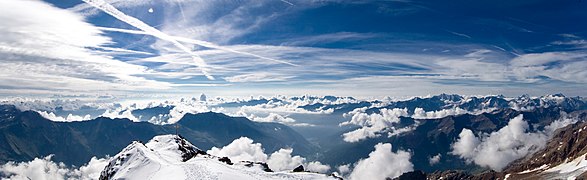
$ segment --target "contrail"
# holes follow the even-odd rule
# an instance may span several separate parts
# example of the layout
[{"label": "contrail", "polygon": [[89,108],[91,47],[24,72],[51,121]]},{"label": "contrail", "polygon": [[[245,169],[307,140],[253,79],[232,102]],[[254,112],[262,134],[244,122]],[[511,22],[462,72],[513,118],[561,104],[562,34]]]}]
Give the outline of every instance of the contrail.
[{"label": "contrail", "polygon": [[127,15],[117,9],[103,0],[81,0],[89,4],[118,19],[151,35],[170,42],[177,47],[183,51],[191,55],[194,62],[206,77],[211,80],[214,80],[214,77],[209,74],[207,68],[208,66],[202,58],[180,43],[173,37],[166,34],[152,27],[138,19]]},{"label": "contrail", "polygon": [[176,2],[179,7],[180,11],[180,12],[182,16],[183,19],[181,19],[185,22],[186,21],[186,17],[184,12],[183,9],[182,4],[180,3],[183,3],[179,1],[179,0],[177,1]]},{"label": "contrail", "polygon": [[[177,41],[182,42],[194,44],[209,48],[222,50],[239,54],[251,56],[263,59],[277,62],[294,66],[300,66],[295,64],[285,61],[266,57],[246,52],[239,51],[224,47],[215,44],[210,42],[200,40],[196,40],[182,37],[172,36],[169,35],[170,38],[172,38]],[[102,27],[98,27],[100,30],[127,33],[134,34],[149,35],[153,35],[149,33],[142,31],[123,29],[118,28]]]},{"label": "contrail", "polygon": [[471,39],[471,36],[465,34],[459,33],[453,31],[445,30],[448,32],[455,35],[463,37],[470,39]]},{"label": "contrail", "polygon": [[292,6],[295,5],[290,2],[285,0],[281,0],[281,1],[290,5]]}]

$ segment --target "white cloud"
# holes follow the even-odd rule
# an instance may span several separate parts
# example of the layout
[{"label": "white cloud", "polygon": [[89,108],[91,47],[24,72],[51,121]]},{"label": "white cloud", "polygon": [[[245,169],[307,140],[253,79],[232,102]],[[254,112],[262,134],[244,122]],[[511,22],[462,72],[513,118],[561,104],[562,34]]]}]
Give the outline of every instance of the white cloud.
[{"label": "white cloud", "polygon": [[79,121],[83,121],[90,120],[91,118],[89,114],[84,116],[81,116],[69,114],[66,118],[59,116],[55,115],[53,112],[41,111],[37,111],[40,115],[47,119],[54,121],[65,122]]},{"label": "white cloud", "polygon": [[298,107],[314,103],[314,101],[303,100],[293,101],[283,100],[281,101],[270,101],[264,104],[260,104],[252,106],[241,106],[240,109],[243,113],[252,113],[263,112],[267,113],[290,114],[330,114],[334,112],[334,109],[318,110],[311,111],[304,109]]},{"label": "white cloud", "polygon": [[569,52],[550,52],[526,54],[515,58],[511,60],[510,64],[515,71],[513,71],[514,74],[518,79],[531,82],[538,81],[542,77],[547,77],[549,78],[567,82],[582,83],[587,83],[587,74],[584,70],[587,66],[587,57],[583,51],[571,51]]},{"label": "white cloud", "polygon": [[316,161],[312,161],[312,162],[307,163],[305,169],[306,171],[322,173],[326,173],[332,168],[328,165],[325,165],[320,162]]},{"label": "white cloud", "polygon": [[282,116],[278,114],[274,113],[268,113],[270,114],[266,117],[258,117],[254,115],[248,116],[246,117],[249,118],[251,120],[259,122],[275,122],[287,124],[295,123],[295,120],[291,118]]},{"label": "white cloud", "polygon": [[430,165],[434,165],[440,162],[442,156],[440,155],[442,154],[438,154],[434,156],[429,158],[429,163]]},{"label": "white cloud", "polygon": [[114,119],[115,118],[119,118],[123,119],[125,118],[135,122],[137,122],[140,120],[132,114],[132,109],[129,109],[120,107],[118,108],[113,110],[109,109],[100,116],[110,118]]},{"label": "white cloud", "polygon": [[134,17],[128,15],[120,11],[116,8],[107,2],[103,0],[82,0],[85,2],[101,10],[117,19],[126,23],[147,33],[163,40],[168,41],[182,51],[190,55],[195,66],[197,66],[208,79],[214,80],[214,77],[209,74],[208,64],[197,54],[193,53],[191,49],[178,42],[175,38],[153,27]]},{"label": "white cloud", "polygon": [[291,78],[294,78],[294,76],[283,76],[265,73],[258,73],[254,74],[245,74],[228,77],[223,78],[229,82],[271,82],[282,81],[286,81]]},{"label": "white cloud", "polygon": [[[364,112],[365,108],[355,111],[351,112],[352,116],[351,120],[344,122],[340,124],[341,126],[348,125],[356,125],[360,126],[360,128],[350,132],[343,134],[343,140],[347,142],[357,142],[364,139],[369,138],[379,137],[383,133],[388,132],[389,136],[397,135],[397,134],[408,131],[414,127],[410,127],[398,128],[394,127],[394,123],[398,123],[400,121],[400,117],[404,116],[408,116],[408,112],[406,108],[402,109],[397,108],[391,109],[379,109],[380,113],[368,114]],[[351,115],[350,113],[345,115]]]},{"label": "white cloud", "polygon": [[438,119],[443,118],[448,116],[452,116],[466,114],[472,114],[474,115],[489,112],[496,110],[491,108],[474,111],[473,112],[462,109],[463,108],[455,107],[457,108],[440,109],[442,110],[432,111],[426,111],[425,112],[423,108],[416,108],[414,109],[414,113],[411,117],[415,119]]},{"label": "white cloud", "polygon": [[478,165],[490,168],[497,171],[501,171],[506,165],[513,161],[543,148],[547,141],[552,135],[555,129],[574,123],[576,119],[565,117],[555,121],[545,127],[545,131],[533,132],[528,132],[529,126],[527,122],[523,120],[523,116],[519,115],[510,120],[507,125],[497,131],[490,134],[482,134],[477,138],[472,131],[468,129],[463,129],[457,141],[451,145],[452,149],[452,154],[457,155],[469,162],[473,162]]},{"label": "white cloud", "polygon": [[405,172],[413,171],[413,165],[410,161],[411,155],[410,153],[405,151],[399,150],[396,152],[392,152],[392,145],[388,143],[384,144],[380,143],[375,146],[375,150],[369,154],[368,158],[359,160],[356,164],[352,172],[349,177],[349,179],[379,179],[394,178],[399,176]]},{"label": "white cloud", "polygon": [[341,165],[337,167],[338,172],[337,173],[342,177],[346,177],[351,171],[351,164],[344,164],[346,165]]},{"label": "white cloud", "polygon": [[453,144],[451,146],[453,150],[451,153],[457,155],[470,161],[470,159],[477,155],[475,151],[476,151],[477,146],[479,146],[480,142],[480,140],[476,137],[475,136],[471,130],[467,129],[463,129],[459,135],[459,139]]},{"label": "white cloud", "polygon": [[300,156],[292,156],[293,149],[280,149],[270,155],[268,161],[267,159],[267,163],[272,170],[277,171],[281,171],[292,170],[298,166],[303,164],[305,160],[306,159]]},{"label": "white cloud", "polygon": [[145,67],[115,60],[98,50],[102,47],[111,44],[110,39],[102,35],[101,31],[91,24],[85,22],[82,17],[72,12],[54,7],[45,2],[39,1],[8,0],[0,2],[0,34],[4,34],[0,39],[0,63],[10,68],[0,68],[0,81],[6,88],[22,90],[22,93],[39,91],[46,94],[52,94],[64,92],[104,93],[104,91],[128,91],[140,89],[164,89],[169,88],[169,83],[150,80],[139,76],[147,73],[148,69]]},{"label": "white cloud", "polygon": [[281,149],[274,152],[270,155],[265,154],[261,143],[255,143],[250,138],[242,137],[235,140],[229,144],[221,148],[214,147],[206,152],[209,154],[222,157],[228,157],[233,160],[239,161],[243,161],[266,162],[272,171],[288,171],[292,170],[300,165],[303,165],[307,171],[324,173],[331,169],[329,165],[325,165],[318,161],[306,162],[306,158],[299,156],[292,156],[293,149]]},{"label": "white cloud", "polygon": [[[469,79],[483,81],[509,81],[510,74],[506,65],[493,62],[485,62],[478,59],[455,59],[451,60],[440,60],[436,63],[442,67],[440,71],[447,70],[444,73],[445,76],[451,76],[455,78],[464,79]],[[473,54],[476,56],[477,54]]]},{"label": "white cloud", "polygon": [[221,148],[214,147],[206,152],[215,156],[224,157],[228,157],[233,160],[240,161],[267,162],[267,155],[265,154],[261,144],[259,143],[254,143],[253,140],[246,137],[242,137],[235,140],[229,144]]},{"label": "white cloud", "polygon": [[62,163],[56,163],[51,160],[52,155],[40,159],[36,158],[28,162],[23,162],[17,163],[13,162],[9,162],[0,166],[0,174],[3,175],[2,179],[6,178],[9,179],[20,179],[24,180],[28,179],[41,180],[66,179],[91,180],[100,178],[100,173],[109,162],[109,158],[103,158],[99,159],[94,157],[85,165],[77,169],[69,167]]},{"label": "white cloud", "polygon": [[95,179],[99,178],[101,171],[107,166],[110,161],[110,158],[106,157],[107,158],[100,158],[92,157],[90,161],[85,165],[81,166],[76,172],[80,178],[78,179]]}]

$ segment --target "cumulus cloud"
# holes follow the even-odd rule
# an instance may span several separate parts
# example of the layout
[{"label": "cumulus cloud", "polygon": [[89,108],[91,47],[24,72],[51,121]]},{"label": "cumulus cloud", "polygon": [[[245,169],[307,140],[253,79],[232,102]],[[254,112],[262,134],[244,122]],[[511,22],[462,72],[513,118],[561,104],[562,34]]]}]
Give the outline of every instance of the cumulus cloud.
[{"label": "cumulus cloud", "polygon": [[351,171],[351,164],[344,164],[346,165],[341,165],[337,167],[337,171],[338,175],[340,175],[342,177],[346,177]]},{"label": "cumulus cloud", "polygon": [[280,171],[291,170],[295,168],[300,165],[304,165],[303,164],[305,160],[306,159],[300,156],[292,156],[293,149],[281,149],[271,154],[267,162],[270,168],[275,171]]},{"label": "cumulus cloud", "polygon": [[384,144],[380,143],[375,146],[375,150],[369,154],[368,158],[359,160],[356,164],[352,172],[349,177],[349,179],[379,179],[394,178],[399,176],[405,172],[413,171],[413,165],[410,161],[411,155],[410,153],[405,151],[399,150],[396,152],[392,152],[392,145],[388,143]]},{"label": "cumulus cloud", "polygon": [[244,161],[263,162],[267,161],[267,155],[265,154],[261,144],[259,143],[254,143],[252,139],[246,137],[242,137],[235,140],[229,144],[221,148],[214,147],[206,152],[216,156],[224,157],[228,157],[235,160],[240,161]]},{"label": "cumulus cloud", "polygon": [[340,124],[341,126],[348,125],[356,125],[360,126],[360,128],[350,132],[343,134],[343,140],[347,142],[357,142],[364,139],[369,138],[379,137],[383,133],[387,132],[389,136],[397,135],[397,134],[408,131],[414,128],[413,126],[410,126],[402,128],[398,128],[394,127],[394,124],[399,122],[401,116],[408,116],[407,108],[401,109],[397,108],[391,109],[380,109],[380,113],[368,114],[364,112],[366,108],[364,108],[352,112],[351,120],[344,122]]},{"label": "cumulus cloud", "polygon": [[458,155],[462,158],[468,159],[472,158],[477,155],[475,151],[476,151],[477,146],[480,144],[480,140],[476,137],[475,136],[471,130],[467,129],[463,129],[459,135],[459,139],[453,144],[451,145],[453,150],[452,154]]},{"label": "cumulus cloud", "polygon": [[303,165],[307,171],[324,173],[332,168],[317,161],[307,162],[305,157],[297,156],[292,156],[293,149],[281,149],[274,152],[270,155],[265,154],[261,143],[254,143],[254,141],[246,137],[242,137],[235,140],[229,144],[221,148],[214,147],[206,152],[216,156],[227,157],[239,161],[244,161],[265,162],[268,164],[269,168],[275,171],[287,171],[292,170],[300,165]]},{"label": "cumulus cloud", "polygon": [[458,107],[456,108],[445,109],[434,111],[430,111],[426,112],[423,108],[416,108],[414,109],[414,113],[411,118],[418,119],[437,119],[449,116],[464,114],[466,114],[470,112],[468,111]]},{"label": "cumulus cloud", "polygon": [[324,173],[328,172],[331,168],[329,165],[325,165],[320,162],[316,161],[313,161],[306,164],[305,170],[312,172]]},{"label": "cumulus cloud", "polygon": [[100,158],[92,157],[90,161],[85,165],[80,167],[78,171],[77,171],[79,175],[81,178],[79,179],[95,179],[99,178],[101,171],[107,166],[110,161],[110,158],[106,157],[107,158]]},{"label": "cumulus cloud", "polygon": [[114,119],[115,118],[128,119],[132,121],[138,122],[140,120],[132,114],[132,109],[122,108],[124,107],[120,107],[115,109],[109,109],[100,116]]},{"label": "cumulus cloud", "polygon": [[488,167],[496,171],[500,171],[511,162],[543,148],[555,129],[577,122],[571,118],[562,118],[553,122],[549,125],[545,127],[545,131],[533,132],[528,132],[529,128],[529,124],[523,120],[523,115],[519,115],[511,119],[506,126],[495,132],[488,134],[481,134],[478,138],[470,129],[463,129],[460,134],[456,142],[451,145],[452,149],[451,153],[465,159],[468,163],[472,162],[483,167]]},{"label": "cumulus cloud", "polygon": [[62,163],[56,163],[51,160],[52,155],[42,158],[35,158],[33,161],[16,163],[14,162],[9,162],[0,166],[0,174],[2,179],[6,178],[11,179],[30,179],[41,180],[64,179],[69,179],[88,180],[99,179],[100,173],[108,163],[109,158],[99,158],[94,157],[85,165],[79,168],[69,167]]},{"label": "cumulus cloud", "polygon": [[[258,122],[272,122],[284,124],[292,126],[314,126],[313,124],[305,123],[297,123],[295,119],[288,117],[288,115],[282,115],[275,113],[272,112],[267,115],[268,116],[262,117],[260,115],[252,114],[254,113],[248,114],[241,110],[236,113],[237,114],[232,114],[228,113],[229,115],[246,117],[247,119]],[[258,114],[262,114],[264,113],[260,113]]]},{"label": "cumulus cloud", "polygon": [[434,165],[440,162],[441,156],[442,158],[441,154],[438,154],[434,156],[429,158],[429,163],[430,165]]},{"label": "cumulus cloud", "polygon": [[270,114],[265,117],[259,117],[253,114],[249,115],[251,116],[245,116],[251,120],[259,122],[275,122],[287,124],[290,123],[294,123],[295,121],[295,120],[289,117],[285,117],[281,115],[274,113],[268,113]]}]

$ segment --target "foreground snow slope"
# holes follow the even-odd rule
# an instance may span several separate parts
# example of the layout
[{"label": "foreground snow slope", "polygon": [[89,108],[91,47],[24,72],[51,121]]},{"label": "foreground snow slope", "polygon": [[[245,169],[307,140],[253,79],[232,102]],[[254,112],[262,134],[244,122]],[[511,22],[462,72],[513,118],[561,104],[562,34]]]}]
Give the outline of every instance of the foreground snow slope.
[{"label": "foreground snow slope", "polygon": [[179,136],[173,135],[163,135],[155,137],[146,144],[136,141],[132,143],[115,156],[101,173],[100,179],[135,179],[139,180],[154,179],[235,179],[241,180],[252,179],[336,179],[328,175],[306,172],[273,172],[268,168],[266,164],[258,162],[232,162],[227,158],[221,158],[206,154]]}]

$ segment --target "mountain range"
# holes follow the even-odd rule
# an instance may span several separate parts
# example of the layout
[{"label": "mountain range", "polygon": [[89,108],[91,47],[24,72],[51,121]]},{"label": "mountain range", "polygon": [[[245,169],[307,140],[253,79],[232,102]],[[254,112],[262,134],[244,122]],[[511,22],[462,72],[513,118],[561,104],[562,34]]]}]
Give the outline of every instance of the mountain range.
[{"label": "mountain range", "polygon": [[[264,152],[274,152],[284,148],[291,148],[295,154],[305,156],[310,161],[318,161],[332,167],[353,166],[371,155],[380,143],[392,144],[391,152],[407,152],[414,171],[406,173],[398,178],[449,178],[489,179],[510,177],[518,179],[523,178],[578,177],[584,172],[581,159],[587,150],[583,148],[587,140],[582,134],[587,132],[582,130],[587,120],[587,101],[580,97],[569,97],[559,94],[536,97],[523,96],[512,98],[500,96],[466,97],[458,95],[441,94],[436,96],[418,97],[400,101],[384,100],[358,100],[353,98],[328,96],[324,97],[307,96],[287,98],[283,97],[264,98],[212,104],[208,106],[223,108],[248,107],[265,108],[273,110],[286,107],[288,112],[300,112],[289,116],[300,122],[314,121],[317,125],[303,126],[287,125],[275,122],[258,122],[246,117],[232,117],[223,113],[213,112],[187,113],[174,124],[166,123],[158,124],[141,120],[133,121],[127,119],[100,117],[89,120],[72,122],[57,122],[48,119],[36,111],[23,109],[17,105],[0,105],[0,163],[11,161],[21,162],[51,155],[54,161],[77,166],[82,165],[93,157],[113,156],[110,165],[112,173],[103,177],[114,177],[115,170],[131,167],[126,161],[114,161],[128,152],[147,154],[156,149],[148,145],[161,135],[174,134],[179,131],[180,136],[178,142],[191,142],[189,148],[200,150],[226,146],[240,137],[247,137],[263,145]],[[518,142],[513,147],[516,154],[504,165],[485,164],[468,155],[459,154],[454,146],[465,137],[469,131],[476,141],[475,153],[484,153],[478,149],[487,148],[485,142],[499,137],[513,138]],[[389,110],[399,110],[406,113],[397,116],[397,121],[388,118],[382,131],[387,133],[351,142],[343,139],[348,132],[365,128],[363,124],[342,125],[355,113],[363,113],[369,120],[380,114],[382,118]],[[178,106],[161,104],[159,105],[132,109],[132,114],[140,119],[168,115]],[[197,161],[220,169],[208,169],[215,172],[222,170],[227,163],[219,161],[220,157],[201,156]],[[156,164],[169,163],[169,158],[146,155],[141,157],[145,161],[152,161]],[[235,166],[226,166],[248,172],[246,163]],[[255,177],[276,177],[254,170]],[[533,138],[527,139],[515,139],[519,134]],[[524,144],[526,140],[538,140],[536,144]],[[499,136],[505,132],[513,133],[515,136]],[[82,105],[84,111],[91,111],[91,107]],[[395,134],[396,129],[406,130]],[[178,167],[195,165],[187,163]],[[119,176],[130,177],[129,173]],[[519,152],[515,148],[525,150]],[[199,168],[200,173],[205,169]],[[176,162],[181,164],[187,161]]]},{"label": "mountain range", "polygon": [[[56,161],[78,166],[88,162],[92,156],[100,157],[116,154],[130,142],[135,141],[146,141],[157,135],[166,134],[174,134],[176,130],[175,125],[157,125],[146,122],[134,122],[124,119],[97,118],[93,120],[77,122],[56,122],[46,119],[36,112],[32,111],[21,111],[10,105],[0,105],[0,162],[15,161],[26,161],[53,154]],[[208,149],[212,147],[223,147],[239,137],[245,136],[263,144],[267,151],[273,151],[283,148],[294,148],[296,153],[303,154],[314,152],[315,148],[298,133],[285,125],[276,123],[266,123],[254,122],[242,117],[230,117],[223,114],[211,113],[187,114],[178,122],[180,134],[189,140],[198,144],[201,148]]]}]

